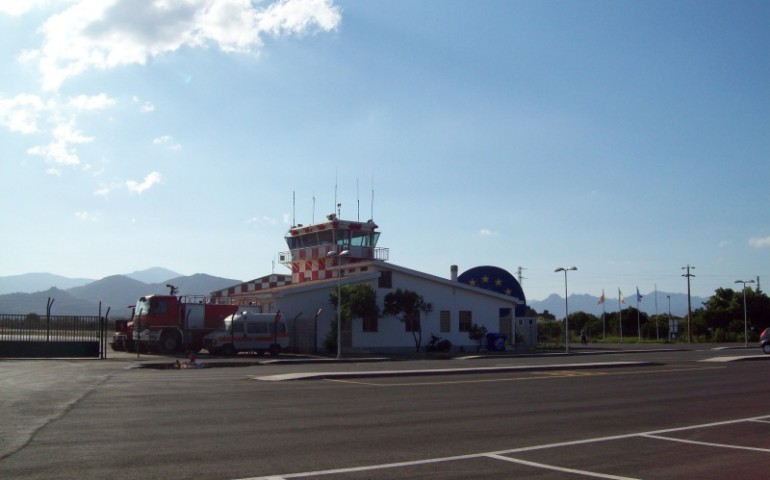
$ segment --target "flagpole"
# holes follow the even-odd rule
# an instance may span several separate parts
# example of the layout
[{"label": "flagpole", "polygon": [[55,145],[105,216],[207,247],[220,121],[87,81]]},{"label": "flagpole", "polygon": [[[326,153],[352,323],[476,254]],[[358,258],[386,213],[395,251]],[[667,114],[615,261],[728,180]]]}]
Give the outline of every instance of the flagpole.
[{"label": "flagpole", "polygon": [[640,304],[640,296],[638,286],[637,289],[637,297],[636,295],[637,301],[637,319],[638,339],[638,343],[641,343],[641,337],[640,316],[640,312],[639,308]]},{"label": "flagpole", "polygon": [[604,289],[602,289],[602,293],[600,298],[598,302],[596,303],[601,303],[603,308],[603,313],[602,317],[603,325],[603,335],[602,337],[604,341],[606,338],[606,307],[605,302],[606,304],[606,299],[604,291]]},{"label": "flagpole", "polygon": [[658,342],[660,340],[659,333],[659,320],[658,316],[657,289],[657,284],[655,284],[655,306],[656,326],[656,338]]},{"label": "flagpole", "polygon": [[618,290],[619,294],[618,300],[619,304],[619,326],[620,340],[622,344],[623,339],[622,318],[622,308],[621,304],[622,300],[622,293],[619,288]]},{"label": "flagpole", "polygon": [[603,323],[603,340],[606,340],[606,305],[604,289],[602,289],[601,304],[602,302],[603,313],[602,317]]}]

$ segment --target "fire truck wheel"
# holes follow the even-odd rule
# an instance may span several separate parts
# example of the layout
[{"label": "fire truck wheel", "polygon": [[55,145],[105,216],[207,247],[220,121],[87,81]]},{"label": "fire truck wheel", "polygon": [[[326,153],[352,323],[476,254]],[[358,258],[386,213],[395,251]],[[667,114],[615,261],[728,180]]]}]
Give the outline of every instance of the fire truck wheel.
[{"label": "fire truck wheel", "polygon": [[272,344],[270,347],[270,355],[273,356],[277,356],[280,354],[281,350],[281,346],[278,344]]},{"label": "fire truck wheel", "polygon": [[159,346],[161,353],[167,354],[171,354],[176,352],[181,346],[181,340],[178,332],[169,332],[167,331],[162,334]]}]

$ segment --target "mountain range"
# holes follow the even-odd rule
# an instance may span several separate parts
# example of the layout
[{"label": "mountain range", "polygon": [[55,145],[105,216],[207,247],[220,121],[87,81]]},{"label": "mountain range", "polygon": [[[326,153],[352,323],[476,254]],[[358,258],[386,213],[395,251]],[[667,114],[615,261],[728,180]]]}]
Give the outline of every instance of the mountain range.
[{"label": "mountain range", "polygon": [[[687,294],[657,291],[657,308],[655,291],[642,295],[642,299],[639,303],[639,310],[649,315],[669,313],[669,300],[666,296],[670,296],[670,306],[671,314],[676,317],[685,317],[687,313]],[[619,302],[618,298],[607,298],[604,304],[599,303],[599,297],[583,294],[570,294],[567,300],[569,313],[583,312],[599,316],[605,311],[607,313],[618,312]],[[565,299],[557,294],[553,294],[541,301],[529,301],[527,305],[539,313],[543,313],[546,310],[558,319],[564,317],[565,311]],[[692,311],[702,307],[707,298],[692,296],[690,297]],[[625,303],[620,305],[625,310],[630,307],[637,308],[636,293],[625,299]]]},{"label": "mountain range", "polygon": [[[168,293],[168,283],[179,288],[179,294],[203,295],[241,283],[241,280],[216,277],[200,273],[189,276],[182,276],[168,269],[156,267],[127,274],[107,276],[99,280],[65,277],[48,273],[33,273],[21,275],[0,277],[0,314],[45,314],[48,298],[53,299],[52,313],[68,315],[98,315],[100,301],[104,313],[109,306],[111,318],[131,316],[126,308],[143,295]],[[687,295],[680,293],[657,292],[657,309],[654,291],[644,295],[639,305],[641,311],[651,315],[668,313],[670,295],[670,307],[672,315],[683,318],[687,312]],[[579,311],[601,316],[603,309],[609,313],[618,311],[618,299],[608,299],[603,306],[597,297],[585,294],[571,294],[568,299],[569,312],[573,313]],[[555,293],[543,300],[531,300],[527,304],[538,313],[549,312],[557,318],[563,318],[565,310],[564,298]],[[693,311],[701,307],[706,298],[692,296],[691,301]],[[623,309],[636,306],[636,296],[625,299]]]},{"label": "mountain range", "polygon": [[189,276],[182,276],[170,270],[159,268],[152,268],[147,270],[134,272],[129,274],[108,276],[99,280],[74,279],[46,273],[37,273],[7,277],[0,277],[0,285],[4,294],[0,294],[0,313],[9,314],[46,313],[46,306],[49,298],[53,300],[51,314],[70,315],[98,315],[100,303],[103,313],[110,307],[110,318],[131,316],[126,308],[142,296],[152,294],[162,294],[170,292],[167,284],[175,285],[181,295],[207,295],[211,292],[241,283],[241,280],[216,277],[200,273]]}]

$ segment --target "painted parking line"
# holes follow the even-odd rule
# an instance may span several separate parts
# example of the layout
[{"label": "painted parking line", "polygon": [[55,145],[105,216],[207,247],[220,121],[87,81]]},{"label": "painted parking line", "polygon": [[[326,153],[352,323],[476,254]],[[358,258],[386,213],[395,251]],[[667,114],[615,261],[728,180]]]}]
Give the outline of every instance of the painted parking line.
[{"label": "painted parking line", "polygon": [[650,438],[660,440],[704,446],[733,449],[742,450],[754,451],[766,453],[770,453],[770,449],[737,445],[708,442],[691,440],[665,436],[664,435],[648,434],[643,434],[639,437]]},{"label": "painted parking line", "polygon": [[399,468],[482,458],[486,458],[521,464],[533,467],[569,473],[595,478],[601,478],[619,480],[640,480],[633,477],[619,476],[585,470],[574,469],[524,460],[509,456],[514,454],[597,443],[624,440],[634,438],[646,438],[663,441],[673,441],[717,448],[724,448],[748,450],[768,453],[770,449],[759,448],[685,440],[665,436],[671,433],[751,422],[770,422],[770,415],[766,415],[675,428],[577,440],[488,452],[393,463],[333,469],[244,478],[238,480],[286,480],[296,478],[357,473],[376,470]]},{"label": "painted parking line", "polygon": [[576,474],[589,477],[616,480],[641,480],[634,477],[621,476],[589,471],[563,467],[535,462],[494,454],[484,455],[489,458],[490,458],[537,468],[551,470],[566,473]]}]

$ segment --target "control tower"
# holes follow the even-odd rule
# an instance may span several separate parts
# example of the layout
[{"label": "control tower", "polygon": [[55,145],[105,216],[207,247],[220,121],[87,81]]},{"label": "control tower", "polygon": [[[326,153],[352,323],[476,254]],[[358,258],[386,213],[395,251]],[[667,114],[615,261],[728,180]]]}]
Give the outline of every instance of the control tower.
[{"label": "control tower", "polygon": [[370,219],[366,222],[341,220],[334,213],[326,216],[326,221],[306,226],[299,224],[290,228],[285,238],[290,251],[279,253],[279,262],[291,268],[293,285],[302,283],[336,278],[339,274],[338,263],[339,257],[346,264],[374,261],[388,261],[389,249],[376,247],[380,233],[375,230],[379,227]]}]

